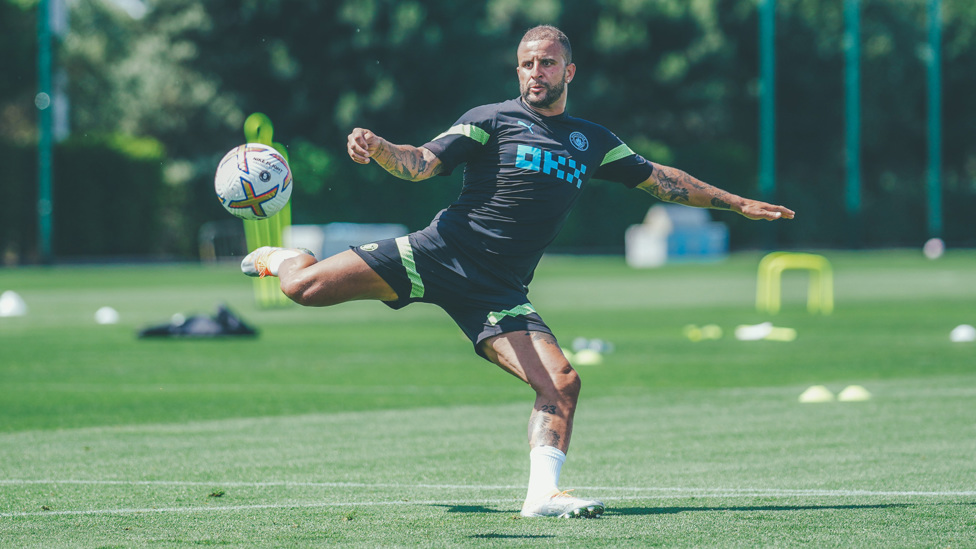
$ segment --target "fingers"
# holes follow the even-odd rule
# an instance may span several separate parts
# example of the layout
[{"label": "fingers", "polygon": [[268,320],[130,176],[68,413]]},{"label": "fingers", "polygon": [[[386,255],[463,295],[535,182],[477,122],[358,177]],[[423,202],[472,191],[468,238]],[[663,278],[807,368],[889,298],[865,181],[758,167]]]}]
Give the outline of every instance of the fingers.
[{"label": "fingers", "polygon": [[351,159],[356,162],[362,164],[368,164],[370,161],[370,154],[369,147],[376,137],[371,131],[360,128],[354,128],[347,138],[347,151]]},{"label": "fingers", "polygon": [[795,215],[794,211],[782,206],[755,201],[750,201],[742,210],[742,215],[754,220],[764,220],[793,219]]},{"label": "fingers", "polygon": [[795,212],[789,209],[782,206],[774,205],[767,205],[767,210],[773,217],[766,219],[793,219],[795,215]]}]

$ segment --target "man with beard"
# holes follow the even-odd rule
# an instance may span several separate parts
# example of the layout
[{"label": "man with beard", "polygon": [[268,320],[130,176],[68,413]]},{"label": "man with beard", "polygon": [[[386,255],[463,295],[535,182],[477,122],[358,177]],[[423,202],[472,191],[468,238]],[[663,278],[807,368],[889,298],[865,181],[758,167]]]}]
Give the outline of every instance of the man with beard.
[{"label": "man with beard", "polygon": [[325,306],[358,299],[379,299],[395,310],[417,301],[436,304],[449,314],[471,341],[477,353],[528,384],[536,394],[529,420],[530,476],[521,516],[596,517],[605,511],[601,501],[576,497],[558,489],[558,478],[568,450],[581,381],[561,351],[554,335],[527,298],[527,287],[546,247],[552,242],[590,178],[600,178],[643,190],[662,200],[700,207],[731,210],[751,219],[793,219],[793,210],[737,196],[702,182],[680,170],[645,160],[603,126],[566,115],[567,87],[576,75],[569,38],[554,26],[538,26],[526,32],[517,49],[520,98],[472,108],[446,131],[421,147],[394,144],[367,129],[355,128],[348,137],[347,150],[352,160],[364,165],[373,161],[398,178],[415,181],[449,173],[464,162],[463,188],[455,202],[439,213],[427,228],[403,237],[364,244],[318,262],[304,250],[262,247],[250,254],[242,262],[242,271],[253,276],[278,275],[283,293],[304,306]]}]

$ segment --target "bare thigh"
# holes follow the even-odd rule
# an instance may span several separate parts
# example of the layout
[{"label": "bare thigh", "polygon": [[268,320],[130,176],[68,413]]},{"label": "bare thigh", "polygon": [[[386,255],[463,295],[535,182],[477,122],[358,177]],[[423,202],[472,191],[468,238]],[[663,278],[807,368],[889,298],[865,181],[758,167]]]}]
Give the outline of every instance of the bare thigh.
[{"label": "bare thigh", "polygon": [[396,300],[398,296],[385,280],[369,267],[367,263],[353,251],[347,250],[317,262],[309,256],[301,256],[285,261],[279,270],[282,291],[296,302],[308,306],[327,306],[349,301],[371,299],[386,301]]},{"label": "bare thigh", "polygon": [[485,340],[482,344],[482,349],[489,360],[527,383],[534,388],[540,388],[551,384],[551,378],[568,368],[569,364],[553,336],[544,332],[530,332],[520,331],[501,334]]}]

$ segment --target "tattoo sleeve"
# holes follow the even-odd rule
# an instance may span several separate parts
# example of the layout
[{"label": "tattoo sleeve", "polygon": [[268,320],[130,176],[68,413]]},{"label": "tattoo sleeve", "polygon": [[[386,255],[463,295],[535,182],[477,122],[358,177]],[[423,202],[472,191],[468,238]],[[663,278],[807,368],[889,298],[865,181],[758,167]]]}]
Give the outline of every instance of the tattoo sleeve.
[{"label": "tattoo sleeve", "polygon": [[407,145],[394,145],[390,144],[374,157],[377,163],[389,173],[401,179],[412,181],[418,181],[426,179],[440,173],[442,166],[438,159],[426,149]]},{"label": "tattoo sleeve", "polygon": [[663,201],[686,204],[691,206],[731,210],[731,204],[735,199],[734,195],[723,190],[705,183],[678,169],[654,163],[654,170],[651,177],[643,183],[639,187]]},{"label": "tattoo sleeve", "polygon": [[551,422],[551,418],[548,414],[555,414],[555,406],[551,410],[535,411],[531,414],[529,422],[529,443],[535,445],[545,445],[558,447],[561,440],[560,434],[550,427]]}]

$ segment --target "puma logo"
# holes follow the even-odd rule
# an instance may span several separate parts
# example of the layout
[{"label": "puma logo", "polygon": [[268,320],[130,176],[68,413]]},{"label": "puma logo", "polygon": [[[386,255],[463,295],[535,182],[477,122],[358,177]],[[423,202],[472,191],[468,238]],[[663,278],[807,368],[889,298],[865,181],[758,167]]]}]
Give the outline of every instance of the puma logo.
[{"label": "puma logo", "polygon": [[527,124],[522,121],[517,121],[517,124],[521,125],[527,128],[530,132],[534,134],[534,132],[532,128],[535,124],[536,123],[528,124]]}]

